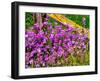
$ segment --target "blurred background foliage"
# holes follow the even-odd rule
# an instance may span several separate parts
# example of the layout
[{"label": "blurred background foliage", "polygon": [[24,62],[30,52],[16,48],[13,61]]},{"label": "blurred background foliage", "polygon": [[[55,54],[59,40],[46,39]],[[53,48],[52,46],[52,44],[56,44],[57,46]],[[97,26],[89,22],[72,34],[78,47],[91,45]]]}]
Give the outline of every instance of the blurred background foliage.
[{"label": "blurred background foliage", "polygon": [[[85,28],[89,28],[90,26],[89,21],[90,23],[89,15],[80,15],[66,14],[62,14],[66,16],[64,17],[66,17],[78,24],[82,26],[83,26],[82,21],[83,16],[86,20],[86,24]],[[34,22],[33,13],[31,12],[26,12],[25,17],[25,27],[28,28],[32,26],[33,26]],[[53,27],[55,24],[55,20],[53,18],[49,18],[48,23],[52,23]],[[58,23],[59,25],[59,22]]]},{"label": "blurred background foliage", "polygon": [[25,27],[27,28],[33,26],[34,22],[33,17],[33,13],[27,12],[25,14]]},{"label": "blurred background foliage", "polygon": [[83,16],[86,20],[86,24],[85,28],[89,28],[90,26],[89,21],[90,23],[89,16],[90,15],[76,15],[66,14],[65,16],[71,20],[82,26],[83,26],[82,22]]}]

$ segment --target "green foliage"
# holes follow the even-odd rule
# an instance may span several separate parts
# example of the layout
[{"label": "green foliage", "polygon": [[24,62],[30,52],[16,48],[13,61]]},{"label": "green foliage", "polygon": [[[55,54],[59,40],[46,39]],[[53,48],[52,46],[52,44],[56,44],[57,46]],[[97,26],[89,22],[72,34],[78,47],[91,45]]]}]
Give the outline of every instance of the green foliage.
[{"label": "green foliage", "polygon": [[[82,22],[82,18],[85,17],[86,19],[86,27],[84,28],[89,28],[90,26],[89,21],[90,23],[89,16],[90,15],[77,15],[65,14],[67,15],[63,14],[64,15],[68,18],[80,25],[83,26]],[[52,23],[53,27],[55,24],[55,20],[53,18],[49,18],[48,23]],[[58,22],[57,22],[58,24],[60,23]]]},{"label": "green foliage", "polygon": [[85,17],[86,19],[86,28],[89,28],[90,26],[89,21],[90,23],[89,16],[87,15],[76,15],[66,14],[65,16],[78,24],[82,26],[83,26],[82,23],[82,18]]},{"label": "green foliage", "polygon": [[78,64],[77,59],[78,58],[74,57],[71,53],[68,57],[68,60],[67,65],[70,66],[74,66]]},{"label": "green foliage", "polygon": [[82,63],[81,61],[83,60],[80,58],[77,57],[79,56],[75,56],[71,54],[70,54],[67,59],[68,59],[67,66],[76,66],[85,65],[89,65],[90,60],[88,59],[90,58],[89,55],[89,51],[85,53],[84,58]]},{"label": "green foliage", "polygon": [[52,23],[53,28],[55,25],[55,24],[60,25],[60,22],[59,22],[54,19],[50,17],[48,21],[48,23]]},{"label": "green foliage", "polygon": [[[82,26],[82,18],[85,17],[86,19],[86,28],[89,28],[90,26],[89,22],[90,23],[89,15],[77,15],[67,14],[65,15],[64,13],[65,16],[78,24]],[[25,15],[25,26],[26,28],[31,27],[34,23],[33,15],[31,14],[34,14],[30,12],[26,12]],[[55,20],[54,19],[50,17],[48,21],[48,23],[52,23],[53,27],[55,24]],[[58,22],[57,22],[58,24],[60,23]]]},{"label": "green foliage", "polygon": [[89,60],[90,62],[89,57],[90,59],[89,54],[89,53],[88,51],[85,55],[84,65],[89,65]]},{"label": "green foliage", "polygon": [[53,27],[55,24],[55,22],[54,24],[55,20],[51,18],[49,18],[48,23],[52,23]]},{"label": "green foliage", "polygon": [[32,13],[26,12],[25,15],[25,27],[28,28],[32,26],[34,22]]}]

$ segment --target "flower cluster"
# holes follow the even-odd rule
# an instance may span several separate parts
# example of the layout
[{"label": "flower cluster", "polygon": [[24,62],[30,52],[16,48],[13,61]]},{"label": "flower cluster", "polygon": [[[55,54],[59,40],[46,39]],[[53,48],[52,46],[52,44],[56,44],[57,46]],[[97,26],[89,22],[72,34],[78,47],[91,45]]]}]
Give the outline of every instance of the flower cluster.
[{"label": "flower cluster", "polygon": [[32,29],[30,30],[26,30],[25,33],[25,66],[26,68],[33,67],[42,67],[57,66],[61,66],[66,65],[67,60],[66,60],[69,55],[72,54],[76,55],[81,54],[85,54],[85,52],[87,48],[88,42],[89,44],[89,39],[87,34],[83,34],[85,33],[81,30],[77,28],[74,28],[70,25],[69,24],[63,25],[62,24],[58,25],[56,21],[55,26],[52,25],[52,23],[48,23],[48,18],[47,20],[46,18],[47,21],[43,22],[43,25],[41,29],[38,23],[35,23]]}]

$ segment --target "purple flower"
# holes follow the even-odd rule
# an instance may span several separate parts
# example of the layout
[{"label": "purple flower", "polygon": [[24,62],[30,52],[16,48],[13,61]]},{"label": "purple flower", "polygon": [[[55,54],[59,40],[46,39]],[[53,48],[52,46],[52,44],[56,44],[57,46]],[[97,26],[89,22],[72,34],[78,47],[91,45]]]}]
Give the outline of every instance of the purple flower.
[{"label": "purple flower", "polygon": [[82,48],[85,49],[86,47],[86,45],[83,45]]},{"label": "purple flower", "polygon": [[48,24],[48,22],[43,22],[43,26],[47,26]]},{"label": "purple flower", "polygon": [[61,57],[63,55],[64,51],[62,47],[60,46],[59,45],[58,52],[58,57]]},{"label": "purple flower", "polygon": [[33,63],[33,59],[30,59],[29,63],[32,64]]},{"label": "purple flower", "polygon": [[34,30],[39,31],[40,29],[39,24],[37,23],[35,23],[33,27]]},{"label": "purple flower", "polygon": [[43,43],[47,43],[47,38],[44,38],[43,41]]},{"label": "purple flower", "polygon": [[53,26],[52,23],[48,23],[48,18],[46,17],[43,23],[43,27],[40,31],[40,27],[38,23],[35,23],[33,27],[33,29],[29,29],[25,31],[25,68],[31,68],[32,63],[34,66],[32,67],[46,67],[53,66],[57,65],[58,67],[57,63],[61,60],[60,59],[64,61],[65,61],[67,57],[71,54],[75,54],[80,51],[83,51],[87,49],[87,45],[89,42],[89,40],[88,35],[83,33],[79,31],[75,28],[72,26],[68,24],[62,25],[62,23],[59,24],[61,25],[56,24],[56,22]]},{"label": "purple flower", "polygon": [[48,61],[49,60],[49,56],[47,55],[45,55],[45,61]]},{"label": "purple flower", "polygon": [[72,42],[70,41],[66,44],[70,47],[72,46]]},{"label": "purple flower", "polygon": [[26,64],[25,67],[26,68],[30,67]]},{"label": "purple flower", "polygon": [[62,26],[60,25],[56,26],[55,27],[57,31],[57,33],[61,32]]},{"label": "purple flower", "polygon": [[37,50],[38,53],[41,53],[41,49],[39,47]]},{"label": "purple flower", "polygon": [[35,64],[35,67],[38,68],[41,66],[39,64]]}]

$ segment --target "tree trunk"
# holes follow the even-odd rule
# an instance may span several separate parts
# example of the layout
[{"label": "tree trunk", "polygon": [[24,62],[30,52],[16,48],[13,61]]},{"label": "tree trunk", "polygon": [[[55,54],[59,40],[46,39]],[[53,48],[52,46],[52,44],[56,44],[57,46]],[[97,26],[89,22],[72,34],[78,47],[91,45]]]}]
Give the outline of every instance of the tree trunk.
[{"label": "tree trunk", "polygon": [[42,17],[41,13],[37,13],[36,16],[37,23],[39,24],[40,29],[41,31],[42,25]]}]

